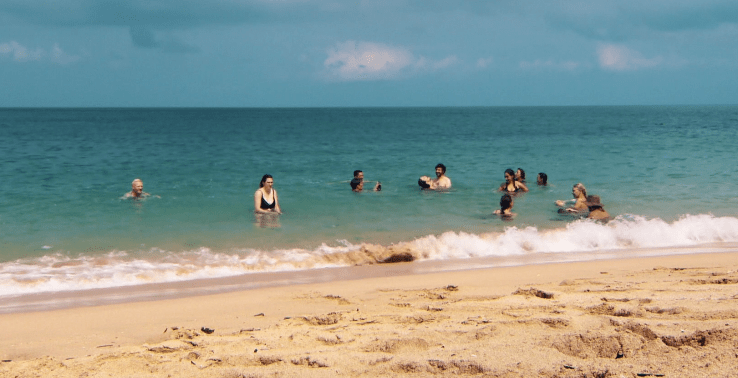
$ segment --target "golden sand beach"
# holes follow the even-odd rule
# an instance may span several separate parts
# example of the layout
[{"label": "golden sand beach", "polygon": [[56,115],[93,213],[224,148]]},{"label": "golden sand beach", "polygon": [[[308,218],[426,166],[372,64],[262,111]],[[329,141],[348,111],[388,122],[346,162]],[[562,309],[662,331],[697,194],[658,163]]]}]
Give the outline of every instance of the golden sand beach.
[{"label": "golden sand beach", "polygon": [[369,278],[283,286],[183,298],[0,315],[0,377],[415,377],[438,376],[532,377],[738,377],[738,253],[709,253],[701,254],[523,266]]}]

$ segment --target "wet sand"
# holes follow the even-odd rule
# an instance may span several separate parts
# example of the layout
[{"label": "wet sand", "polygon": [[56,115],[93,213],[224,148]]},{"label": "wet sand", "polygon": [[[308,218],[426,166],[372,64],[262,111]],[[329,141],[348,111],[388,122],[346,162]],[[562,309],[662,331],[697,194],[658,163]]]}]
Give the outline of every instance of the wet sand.
[{"label": "wet sand", "polygon": [[208,295],[0,315],[0,377],[123,377],[304,377],[367,376],[631,377],[642,376],[688,377],[735,377],[738,364],[738,253],[732,252],[578,262],[418,274],[411,263],[392,264],[394,270],[408,274],[279,286]]}]

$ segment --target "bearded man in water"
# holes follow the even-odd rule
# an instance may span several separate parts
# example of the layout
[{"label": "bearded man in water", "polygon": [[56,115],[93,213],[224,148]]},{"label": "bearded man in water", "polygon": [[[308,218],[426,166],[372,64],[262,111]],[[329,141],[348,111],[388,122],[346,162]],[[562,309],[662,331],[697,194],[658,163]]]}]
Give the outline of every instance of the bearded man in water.
[{"label": "bearded man in water", "polygon": [[432,179],[428,176],[421,176],[418,182],[422,189],[439,190],[443,190],[448,189],[452,186],[451,181],[445,174],[446,172],[446,168],[444,164],[438,163],[435,168],[437,177],[434,179]]}]

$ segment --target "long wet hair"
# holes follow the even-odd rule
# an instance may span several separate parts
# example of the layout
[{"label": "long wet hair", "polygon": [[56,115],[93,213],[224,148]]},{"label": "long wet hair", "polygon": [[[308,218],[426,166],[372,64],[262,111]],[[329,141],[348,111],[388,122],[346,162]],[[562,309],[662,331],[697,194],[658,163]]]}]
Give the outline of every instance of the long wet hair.
[{"label": "long wet hair", "polygon": [[577,188],[584,196],[585,197],[587,197],[586,189],[584,185],[582,183],[578,183],[574,185],[573,188]]},{"label": "long wet hair", "polygon": [[526,176],[525,172],[522,168],[518,168],[519,172],[520,170],[521,176],[520,174],[521,178],[520,176],[521,181],[525,181],[526,180]]},{"label": "long wet hair", "polygon": [[539,185],[547,185],[547,174],[545,173],[541,172],[537,175],[541,178],[541,184]]},{"label": "long wet hair", "polygon": [[503,212],[506,210],[511,208],[512,206],[513,201],[512,197],[508,194],[505,194],[501,197],[500,202],[501,212]]},{"label": "long wet hair", "polygon": [[274,178],[271,175],[267,174],[265,174],[262,178],[260,182],[260,188],[263,188],[265,182],[267,178]]}]

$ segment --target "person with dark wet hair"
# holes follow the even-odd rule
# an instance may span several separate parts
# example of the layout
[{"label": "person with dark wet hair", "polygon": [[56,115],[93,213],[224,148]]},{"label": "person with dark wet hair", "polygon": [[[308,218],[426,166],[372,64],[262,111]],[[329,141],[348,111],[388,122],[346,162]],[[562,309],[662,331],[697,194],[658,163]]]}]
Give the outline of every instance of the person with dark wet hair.
[{"label": "person with dark wet hair", "polygon": [[254,198],[255,213],[276,213],[281,214],[281,209],[279,205],[277,191],[273,188],[274,180],[270,174],[265,174],[260,181],[260,188],[255,191]]},{"label": "person with dark wet hair", "polygon": [[506,169],[504,175],[505,179],[505,183],[501,184],[498,191],[505,192],[509,194],[514,194],[522,192],[528,192],[529,190],[525,184],[520,182],[516,180],[515,172],[511,169]]},{"label": "person with dark wet hair", "polygon": [[[578,183],[573,186],[572,193],[574,199],[565,201],[561,200],[556,200],[556,205],[560,207],[559,213],[576,213],[583,212],[587,210],[587,204],[586,206],[587,196],[586,189],[582,183]],[[567,202],[571,201],[575,201],[574,205],[570,207],[565,207]]]},{"label": "person with dark wet hair", "polygon": [[432,179],[428,176],[421,176],[418,181],[419,186],[423,189],[436,190],[443,190],[448,189],[452,186],[450,178],[445,175],[446,171],[446,167],[443,163],[438,163],[435,168],[437,178]]},{"label": "person with dark wet hair", "polygon": [[[354,178],[349,182],[353,192],[359,192],[363,191],[364,181],[364,176],[363,171],[359,170],[354,170]],[[381,183],[377,181],[375,186],[373,190],[376,191],[381,191]]]},{"label": "person with dark wet hair", "polygon": [[516,181],[523,183],[526,183],[526,176],[525,172],[522,168],[518,168],[515,174],[515,177]]},{"label": "person with dark wet hair", "polygon": [[542,172],[540,172],[537,176],[537,185],[542,186],[547,186],[547,174]]},{"label": "person with dark wet hair", "polygon": [[603,205],[599,196],[595,195],[586,196],[587,198],[585,203],[588,208],[589,212],[587,218],[592,219],[598,221],[606,222],[610,220],[610,214],[605,210]]},{"label": "person with dark wet hair", "polygon": [[504,218],[512,218],[516,214],[511,212],[514,205],[513,197],[509,194],[504,194],[500,200],[500,210],[495,210],[494,214],[499,215]]}]

